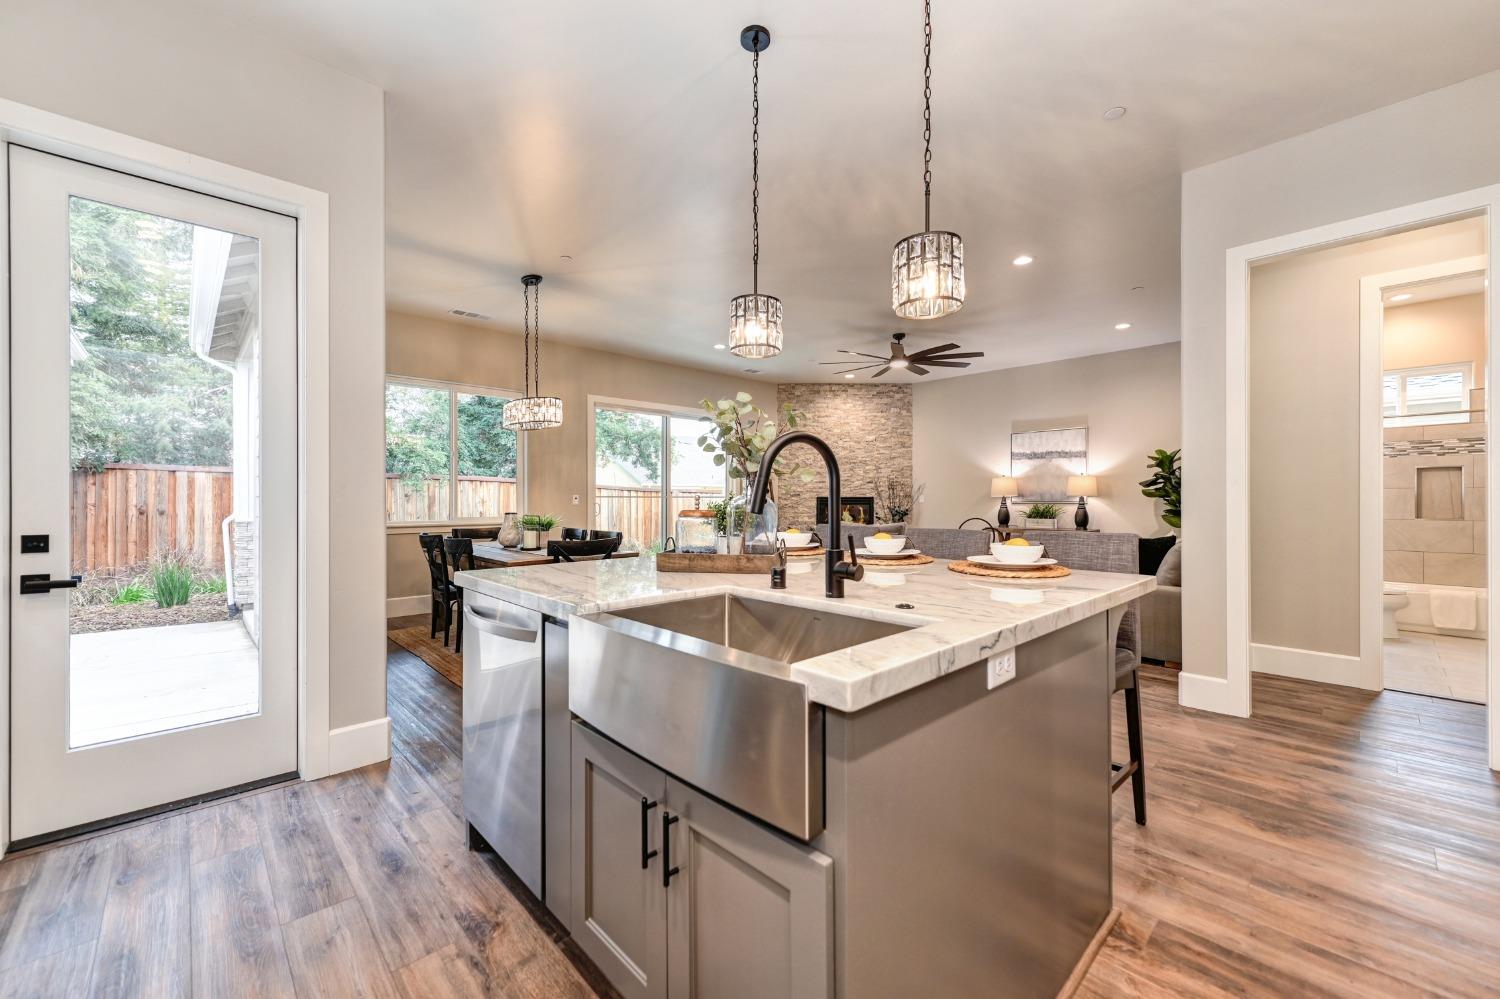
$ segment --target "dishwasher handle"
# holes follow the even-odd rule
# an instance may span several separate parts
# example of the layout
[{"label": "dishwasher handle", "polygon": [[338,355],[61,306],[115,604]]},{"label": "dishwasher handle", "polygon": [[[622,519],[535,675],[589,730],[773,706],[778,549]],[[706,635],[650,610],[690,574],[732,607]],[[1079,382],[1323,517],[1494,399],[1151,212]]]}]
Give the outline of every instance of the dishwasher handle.
[{"label": "dishwasher handle", "polygon": [[470,606],[465,606],[465,612],[474,620],[474,626],[482,630],[506,639],[531,645],[537,641],[539,633],[535,630],[517,627],[506,623],[496,617],[481,613]]}]

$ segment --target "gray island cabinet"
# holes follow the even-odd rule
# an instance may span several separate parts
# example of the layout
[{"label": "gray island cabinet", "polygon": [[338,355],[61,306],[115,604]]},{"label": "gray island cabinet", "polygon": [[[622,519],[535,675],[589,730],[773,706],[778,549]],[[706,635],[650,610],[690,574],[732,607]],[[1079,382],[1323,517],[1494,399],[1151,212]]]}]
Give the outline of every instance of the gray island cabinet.
[{"label": "gray island cabinet", "polygon": [[[635,565],[611,562],[463,573],[459,581],[474,598],[508,602],[568,625],[567,714],[548,710],[546,768],[547,904],[613,985],[626,997],[1037,997],[1058,995],[1111,915],[1109,712],[1116,628],[1129,603],[1151,589],[1150,578],[1086,571],[1044,586],[977,586],[938,565],[908,575],[900,585],[849,584],[845,600],[824,600],[804,577],[773,594],[759,578],[655,573],[644,558]],[[567,863],[555,856],[566,823]]]}]

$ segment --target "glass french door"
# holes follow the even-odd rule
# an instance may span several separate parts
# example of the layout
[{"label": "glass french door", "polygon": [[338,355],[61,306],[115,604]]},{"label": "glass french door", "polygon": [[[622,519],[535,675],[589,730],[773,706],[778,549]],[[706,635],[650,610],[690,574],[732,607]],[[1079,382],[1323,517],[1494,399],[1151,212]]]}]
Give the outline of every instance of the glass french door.
[{"label": "glass french door", "polygon": [[594,410],[594,492],[593,525],[596,529],[621,531],[626,545],[644,551],[659,550],[672,528],[679,510],[696,507],[706,509],[725,499],[726,474],[696,443],[706,427],[700,419],[664,410],[596,404]]},{"label": "glass french door", "polygon": [[12,429],[11,736],[12,840],[23,841],[297,770],[296,547],[297,523],[295,221],[282,216],[12,145],[9,158],[12,275],[11,368]]}]

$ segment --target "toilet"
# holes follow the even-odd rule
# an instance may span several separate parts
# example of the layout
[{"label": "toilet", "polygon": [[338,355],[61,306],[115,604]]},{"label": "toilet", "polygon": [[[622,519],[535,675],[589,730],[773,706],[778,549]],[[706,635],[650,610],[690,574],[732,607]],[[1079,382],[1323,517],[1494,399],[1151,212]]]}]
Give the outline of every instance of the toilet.
[{"label": "toilet", "polygon": [[1395,639],[1399,637],[1398,627],[1396,617],[1397,612],[1407,607],[1411,601],[1409,594],[1402,588],[1388,586],[1383,589],[1383,639]]}]

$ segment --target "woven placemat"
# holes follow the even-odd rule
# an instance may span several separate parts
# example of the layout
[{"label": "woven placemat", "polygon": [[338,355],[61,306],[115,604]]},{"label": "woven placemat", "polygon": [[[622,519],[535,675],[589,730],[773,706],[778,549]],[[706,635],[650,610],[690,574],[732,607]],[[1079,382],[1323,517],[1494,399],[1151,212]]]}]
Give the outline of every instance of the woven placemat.
[{"label": "woven placemat", "polygon": [[820,557],[826,554],[826,549],[824,546],[805,550],[789,551],[786,554],[788,558],[799,558]]},{"label": "woven placemat", "polygon": [[949,563],[948,568],[952,571],[969,575],[997,578],[1018,579],[1046,579],[1066,577],[1072,573],[1065,565],[1049,566],[1038,569],[1018,569],[987,566],[969,562],[956,560]]},{"label": "woven placemat", "polygon": [[869,568],[901,567],[928,564],[935,561],[934,557],[924,554],[916,554],[895,558],[885,558],[861,557],[860,564]]}]

